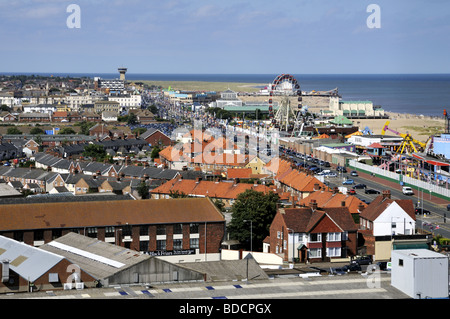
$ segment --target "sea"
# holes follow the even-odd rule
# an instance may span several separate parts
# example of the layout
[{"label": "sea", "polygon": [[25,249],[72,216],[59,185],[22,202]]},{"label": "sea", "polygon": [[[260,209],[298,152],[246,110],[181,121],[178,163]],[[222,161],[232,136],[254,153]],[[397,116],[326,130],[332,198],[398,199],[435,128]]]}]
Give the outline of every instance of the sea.
[{"label": "sea", "polygon": [[[300,85],[302,91],[327,91],[337,88],[344,101],[372,101],[374,105],[382,107],[386,111],[438,117],[443,117],[444,108],[450,110],[450,74],[291,74]],[[272,82],[280,74],[139,74],[127,73],[127,79],[137,81],[194,81],[217,82],[258,83],[258,87],[262,88]],[[97,74],[85,73],[33,73],[37,75],[50,75],[68,77],[100,77],[106,79],[118,78],[118,73],[101,73]],[[14,73],[3,73],[7,75]]]}]

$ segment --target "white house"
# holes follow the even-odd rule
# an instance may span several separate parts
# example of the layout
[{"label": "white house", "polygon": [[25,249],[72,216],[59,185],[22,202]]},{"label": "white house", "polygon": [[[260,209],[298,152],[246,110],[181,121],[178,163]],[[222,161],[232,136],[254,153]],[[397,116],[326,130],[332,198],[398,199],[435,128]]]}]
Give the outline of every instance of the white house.
[{"label": "white house", "polygon": [[360,228],[363,229],[371,230],[373,236],[411,235],[413,235],[415,231],[415,222],[416,222],[414,205],[412,200],[395,200],[391,199],[390,191],[383,191],[383,195],[378,196],[375,200],[362,211],[360,215]]}]

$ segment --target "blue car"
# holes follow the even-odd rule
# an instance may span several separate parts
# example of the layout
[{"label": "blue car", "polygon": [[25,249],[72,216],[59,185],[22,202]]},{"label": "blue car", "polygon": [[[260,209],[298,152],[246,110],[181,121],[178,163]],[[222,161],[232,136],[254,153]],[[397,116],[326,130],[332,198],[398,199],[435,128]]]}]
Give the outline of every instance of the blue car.
[{"label": "blue car", "polygon": [[351,179],[348,179],[342,182],[344,183],[341,184],[346,185],[353,185],[354,183],[355,182]]}]

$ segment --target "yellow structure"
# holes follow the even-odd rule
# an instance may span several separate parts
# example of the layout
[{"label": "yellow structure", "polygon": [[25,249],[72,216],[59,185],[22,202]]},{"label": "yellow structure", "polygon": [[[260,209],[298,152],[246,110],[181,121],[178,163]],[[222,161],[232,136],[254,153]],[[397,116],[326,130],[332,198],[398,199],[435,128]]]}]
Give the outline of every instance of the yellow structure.
[{"label": "yellow structure", "polygon": [[419,141],[413,138],[409,133],[405,134],[403,134],[389,128],[389,125],[390,121],[387,121],[384,126],[381,133],[384,136],[386,131],[389,131],[393,133],[402,137],[403,141],[399,147],[397,148],[396,153],[398,153],[403,154],[404,152],[409,153],[418,152],[418,147],[417,149],[416,145],[422,149],[423,150],[425,150],[426,146],[426,144]]}]

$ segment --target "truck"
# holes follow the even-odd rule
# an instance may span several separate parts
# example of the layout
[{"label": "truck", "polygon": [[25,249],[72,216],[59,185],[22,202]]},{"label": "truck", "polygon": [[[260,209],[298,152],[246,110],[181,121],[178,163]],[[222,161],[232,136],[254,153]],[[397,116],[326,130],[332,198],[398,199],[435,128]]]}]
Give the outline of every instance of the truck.
[{"label": "truck", "polygon": [[414,195],[414,193],[411,187],[406,186],[405,185],[402,189],[403,194],[408,195]]}]

